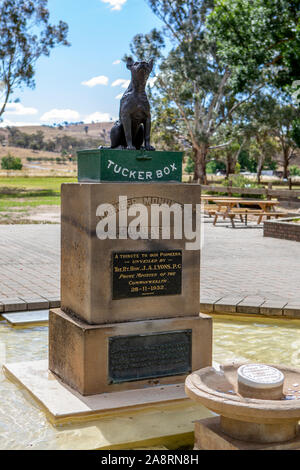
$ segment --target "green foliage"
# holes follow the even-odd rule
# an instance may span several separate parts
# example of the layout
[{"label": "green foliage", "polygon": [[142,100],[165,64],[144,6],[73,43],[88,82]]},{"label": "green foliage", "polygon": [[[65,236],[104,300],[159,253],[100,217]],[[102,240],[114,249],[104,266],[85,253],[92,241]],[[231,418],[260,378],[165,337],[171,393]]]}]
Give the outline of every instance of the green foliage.
[{"label": "green foliage", "polygon": [[219,171],[224,171],[226,170],[226,166],[224,162],[216,160],[211,160],[207,163],[206,168],[206,170],[208,174],[215,174]]},{"label": "green foliage", "polygon": [[1,0],[0,5],[0,60],[1,64],[0,71],[0,81],[3,86],[3,96],[1,97],[0,116],[4,113],[6,105],[11,94],[15,89],[23,85],[34,87],[34,71],[36,62],[41,55],[49,56],[51,49],[58,45],[70,45],[67,41],[67,36],[68,28],[67,24],[61,21],[56,25],[49,24],[49,12],[47,8],[47,0]]},{"label": "green foliage", "polygon": [[240,166],[239,162],[237,162],[235,168],[235,174],[240,174],[241,168],[241,164]]},{"label": "green foliage", "polygon": [[277,169],[278,165],[278,164],[271,156],[267,156],[264,162],[263,169],[266,170],[271,170],[275,171]]},{"label": "green foliage", "polygon": [[291,165],[290,168],[290,176],[300,176],[300,167],[299,167],[296,165]]},{"label": "green foliage", "polygon": [[280,88],[292,85],[293,81],[299,79],[300,73],[300,26],[299,22],[300,16],[299,0],[216,0],[214,10],[209,19],[209,26],[212,36],[217,39],[217,44],[220,56],[225,63],[230,65],[234,72],[237,89],[242,89],[250,78],[258,80],[262,77]]},{"label": "green foliage", "polygon": [[5,170],[21,170],[22,168],[22,166],[21,159],[13,156],[10,154],[6,155],[8,156],[2,157],[1,162],[1,168]]},{"label": "green foliage", "polygon": [[190,157],[188,157],[188,159],[187,163],[185,167],[185,171],[189,174],[193,173],[194,172],[194,168],[195,164],[193,159]]},{"label": "green foliage", "polygon": [[255,159],[256,158],[251,157],[248,150],[242,150],[238,158],[238,161],[240,165],[242,170],[245,170],[250,172],[251,173],[255,173],[257,170],[257,163]]},{"label": "green foliage", "polygon": [[[215,174],[219,171],[224,171],[226,170],[226,166],[224,162],[217,160],[211,160],[207,163],[206,168],[206,172],[209,174]],[[188,157],[188,161],[185,170],[189,174],[194,172],[194,168],[195,164],[193,159],[192,157]]]}]

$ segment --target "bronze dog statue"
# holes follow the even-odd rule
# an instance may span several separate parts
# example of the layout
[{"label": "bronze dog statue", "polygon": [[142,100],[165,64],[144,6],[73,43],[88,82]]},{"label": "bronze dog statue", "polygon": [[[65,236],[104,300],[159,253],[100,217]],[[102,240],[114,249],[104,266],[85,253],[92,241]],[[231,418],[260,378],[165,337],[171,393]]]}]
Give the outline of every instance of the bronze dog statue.
[{"label": "bronze dog statue", "polygon": [[153,60],[146,62],[134,62],[132,58],[128,58],[127,63],[127,67],[131,72],[131,81],[120,102],[120,108],[119,119],[114,125],[111,131],[111,148],[126,148],[129,150],[141,149],[143,145],[147,151],[156,150],[150,144],[151,120],[150,107],[145,88],[148,78],[153,68]]}]

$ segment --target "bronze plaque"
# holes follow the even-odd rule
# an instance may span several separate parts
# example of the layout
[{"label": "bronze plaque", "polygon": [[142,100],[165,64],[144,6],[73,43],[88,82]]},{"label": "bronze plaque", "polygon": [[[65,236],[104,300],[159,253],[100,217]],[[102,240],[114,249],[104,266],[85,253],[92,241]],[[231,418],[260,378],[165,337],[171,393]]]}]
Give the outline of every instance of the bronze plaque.
[{"label": "bronze plaque", "polygon": [[189,374],[191,370],[192,330],[183,330],[181,331],[172,331],[140,335],[118,336],[109,338],[109,383],[118,383],[163,377]]},{"label": "bronze plaque", "polygon": [[123,252],[113,253],[112,257],[113,275],[113,291],[112,296],[113,300],[135,297],[170,295],[180,295],[182,291],[182,250],[175,250],[173,251],[135,252]]}]

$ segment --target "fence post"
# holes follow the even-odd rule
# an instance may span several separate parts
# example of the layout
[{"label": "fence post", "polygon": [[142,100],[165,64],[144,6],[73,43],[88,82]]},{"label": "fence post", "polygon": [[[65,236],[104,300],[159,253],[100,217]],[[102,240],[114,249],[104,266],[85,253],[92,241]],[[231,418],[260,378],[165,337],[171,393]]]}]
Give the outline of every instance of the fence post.
[{"label": "fence post", "polygon": [[267,200],[271,200],[271,195],[269,194],[269,190],[272,190],[272,183],[270,182],[269,181],[268,186],[266,191],[267,199]]},{"label": "fence post", "polygon": [[228,185],[228,196],[231,197],[232,195],[232,180],[229,180]]},{"label": "fence post", "polygon": [[289,190],[292,190],[292,179],[290,176],[288,179]]}]

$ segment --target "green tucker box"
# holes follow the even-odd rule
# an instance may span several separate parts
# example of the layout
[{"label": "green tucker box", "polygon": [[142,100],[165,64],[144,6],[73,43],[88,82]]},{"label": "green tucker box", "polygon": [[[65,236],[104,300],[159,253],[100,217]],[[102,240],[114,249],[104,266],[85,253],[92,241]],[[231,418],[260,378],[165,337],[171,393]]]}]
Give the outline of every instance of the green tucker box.
[{"label": "green tucker box", "polygon": [[182,168],[183,152],[156,151],[134,150],[96,149],[91,150],[83,150],[78,152],[78,182],[96,182],[105,181],[128,182],[159,182],[163,181],[176,182],[182,182]]}]

